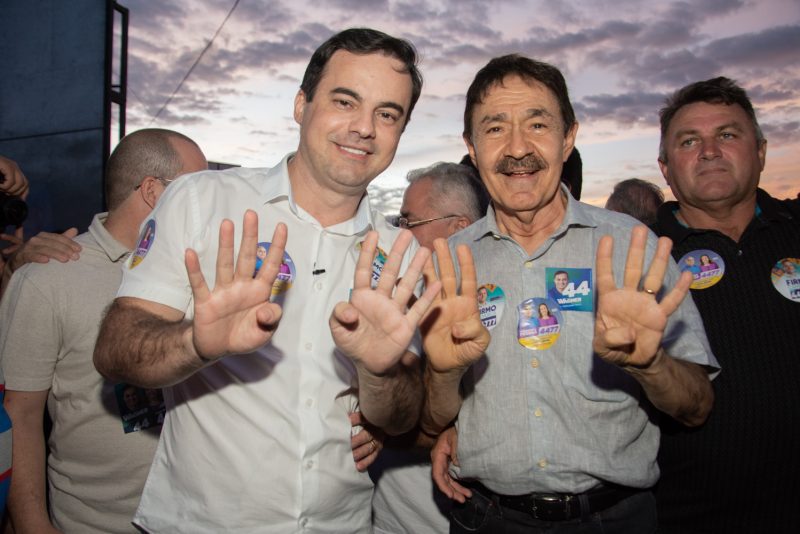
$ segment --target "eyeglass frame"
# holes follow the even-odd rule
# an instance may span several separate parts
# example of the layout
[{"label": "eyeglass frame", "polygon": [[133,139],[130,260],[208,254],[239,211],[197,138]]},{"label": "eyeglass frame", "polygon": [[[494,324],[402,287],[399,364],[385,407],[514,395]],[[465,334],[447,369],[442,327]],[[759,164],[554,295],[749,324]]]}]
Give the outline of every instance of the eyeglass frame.
[{"label": "eyeglass frame", "polygon": [[394,221],[396,227],[405,229],[409,229],[436,221],[449,218],[456,217],[461,217],[457,213],[448,215],[432,218],[416,221],[409,221],[407,217],[400,216],[396,217]]},{"label": "eyeglass frame", "polygon": [[165,188],[177,178],[168,179],[156,176],[147,175],[137,186],[134,187],[134,191],[135,191],[139,190],[142,186],[144,182],[148,177],[152,177],[160,181]]}]

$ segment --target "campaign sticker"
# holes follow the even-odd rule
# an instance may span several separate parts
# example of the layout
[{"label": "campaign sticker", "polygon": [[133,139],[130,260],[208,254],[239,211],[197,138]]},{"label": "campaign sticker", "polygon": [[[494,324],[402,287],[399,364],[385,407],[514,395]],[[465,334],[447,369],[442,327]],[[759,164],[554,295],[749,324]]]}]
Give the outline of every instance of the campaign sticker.
[{"label": "campaign sticker", "polygon": [[545,350],[551,347],[558,339],[563,321],[561,310],[554,300],[547,298],[529,298],[521,302],[518,307],[519,316],[517,337],[520,344],[532,350]]},{"label": "campaign sticker", "polygon": [[161,389],[147,389],[124,383],[119,383],[114,385],[114,392],[124,432],[129,433],[163,425],[166,409]]},{"label": "campaign sticker", "polygon": [[142,231],[137,245],[132,255],[130,266],[129,268],[132,269],[138,265],[143,261],[154,241],[156,230],[156,224],[154,219],[150,219],[146,223]]},{"label": "campaign sticker", "polygon": [[481,321],[487,329],[492,330],[497,324],[501,318],[504,310],[505,302],[505,296],[502,288],[493,284],[482,284],[477,291],[477,300]]},{"label": "campaign sticker", "polygon": [[[376,247],[376,253],[372,263],[372,269],[371,288],[375,289],[377,285],[384,266],[387,260],[388,254],[384,250],[379,247]],[[363,241],[356,244],[356,250],[360,252],[363,242]]]},{"label": "campaign sticker", "polygon": [[593,301],[592,268],[556,268],[546,267],[545,272],[545,289],[549,298],[557,303],[560,309],[564,311],[574,311],[589,312],[593,311]]},{"label": "campaign sticker", "polygon": [[724,275],[725,265],[721,257],[715,251],[704,249],[698,249],[685,254],[678,262],[678,266],[681,272],[688,271],[692,273],[693,280],[689,288],[697,290],[707,289],[720,281]]},{"label": "campaign sticker", "polygon": [[784,258],[775,263],[771,271],[771,279],[774,286],[782,296],[794,302],[800,302],[800,258]]},{"label": "campaign sticker", "polygon": [[[287,252],[284,252],[282,261],[277,275],[272,287],[271,298],[275,298],[289,290],[296,275],[296,269],[295,264]],[[257,244],[256,257],[256,263],[253,277],[255,277],[266,258],[270,246],[270,242],[260,242]]]}]

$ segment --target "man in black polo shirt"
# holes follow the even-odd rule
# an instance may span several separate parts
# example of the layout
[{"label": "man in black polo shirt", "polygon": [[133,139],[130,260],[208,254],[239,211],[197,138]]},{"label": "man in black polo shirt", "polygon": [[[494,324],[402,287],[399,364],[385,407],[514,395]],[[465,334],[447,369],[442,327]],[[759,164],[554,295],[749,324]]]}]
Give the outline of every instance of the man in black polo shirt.
[{"label": "man in black polo shirt", "polygon": [[764,166],[767,145],[746,92],[729,79],[721,77],[688,85],[668,98],[661,112],[661,144],[658,165],[678,201],[661,205],[653,230],[674,240],[672,253],[681,268],[693,266],[692,296],[700,312],[714,353],[724,370],[713,384],[717,401],[705,426],[690,429],[664,422],[659,460],[662,473],[656,494],[661,532],[800,532],[800,351],[800,293],[799,276],[785,273],[784,262],[800,262],[800,206],[797,200],[779,201],[757,187]]}]

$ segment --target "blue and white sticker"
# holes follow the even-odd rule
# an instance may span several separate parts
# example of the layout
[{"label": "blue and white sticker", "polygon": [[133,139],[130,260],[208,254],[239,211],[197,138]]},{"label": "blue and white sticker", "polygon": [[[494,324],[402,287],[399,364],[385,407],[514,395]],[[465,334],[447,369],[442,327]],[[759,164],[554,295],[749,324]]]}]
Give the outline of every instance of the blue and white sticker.
[{"label": "blue and white sticker", "polygon": [[477,291],[477,300],[481,321],[487,329],[492,330],[500,320],[504,312],[505,300],[505,295],[501,287],[494,284],[482,284]]},{"label": "blue and white sticker", "polygon": [[572,311],[589,312],[593,311],[593,301],[592,268],[560,268],[546,267],[545,272],[545,288],[548,298],[556,302],[562,311]]},{"label": "blue and white sticker", "polygon": [[782,296],[794,302],[800,302],[800,258],[790,258],[782,258],[772,267],[771,274],[771,279],[774,286]]}]

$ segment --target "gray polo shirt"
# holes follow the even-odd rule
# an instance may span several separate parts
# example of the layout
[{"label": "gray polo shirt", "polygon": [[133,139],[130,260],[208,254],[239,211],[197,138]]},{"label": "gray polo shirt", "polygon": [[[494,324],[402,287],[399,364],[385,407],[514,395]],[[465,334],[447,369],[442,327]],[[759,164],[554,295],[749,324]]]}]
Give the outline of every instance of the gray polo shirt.
[{"label": "gray polo shirt", "polygon": [[[466,396],[458,418],[460,477],[477,479],[497,493],[514,495],[535,492],[583,492],[605,481],[643,489],[654,485],[659,475],[656,458],[659,441],[658,413],[647,400],[639,384],[621,369],[603,361],[591,351],[597,300],[595,258],[597,243],[606,233],[614,238],[613,268],[617,286],[621,284],[631,230],[639,222],[630,217],[580,203],[569,195],[565,218],[560,227],[531,255],[498,229],[491,206],[486,217],[449,239],[451,248],[464,242],[472,248],[479,285],[494,284],[494,304],[502,304],[486,355],[469,370],[463,381]],[[701,319],[689,295],[668,322],[663,344],[669,355],[707,366],[712,373],[719,367],[709,347]],[[562,269],[581,274],[585,282],[576,294],[580,305],[553,306],[553,300],[546,300],[554,271]],[[549,335],[531,338],[531,331],[518,306],[532,298],[535,310],[543,301],[559,312],[557,333],[552,326],[542,330]],[[680,273],[671,258],[664,286],[671,289]],[[656,237],[651,233],[647,244],[646,266],[655,252]],[[520,336],[547,341],[532,344],[541,350],[531,350],[518,341]],[[499,299],[498,286],[505,298]]]}]

